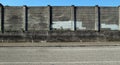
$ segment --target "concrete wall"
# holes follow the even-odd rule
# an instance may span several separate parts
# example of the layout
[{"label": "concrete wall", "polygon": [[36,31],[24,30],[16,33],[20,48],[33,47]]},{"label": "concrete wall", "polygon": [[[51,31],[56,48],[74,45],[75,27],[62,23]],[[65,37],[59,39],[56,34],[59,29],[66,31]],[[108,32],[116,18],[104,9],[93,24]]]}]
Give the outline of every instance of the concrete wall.
[{"label": "concrete wall", "polygon": [[53,6],[52,9],[52,26],[53,30],[73,30],[74,28],[74,22],[71,17],[72,17],[71,14],[72,14],[71,11],[72,13],[71,7],[65,6]]},{"label": "concrete wall", "polygon": [[[102,30],[119,30],[120,25],[119,24],[119,8],[117,7],[107,7],[89,6],[57,6],[51,6],[53,7],[46,6],[48,7],[43,6],[33,7],[34,6],[29,7],[31,6],[25,8],[24,6],[22,7],[8,6],[4,6],[4,24],[1,25],[4,25],[4,31],[42,31],[46,31],[50,30],[50,25],[53,31],[54,30],[75,30],[76,27],[76,30],[97,30],[95,31]],[[1,6],[0,9],[1,11]]]},{"label": "concrete wall", "polygon": [[119,15],[119,14],[118,10],[119,11],[118,7],[100,7],[100,18],[101,22],[100,20],[101,24],[101,30],[119,30],[119,17],[118,19]]},{"label": "concrete wall", "polygon": [[120,7],[108,7],[90,6],[3,6],[5,7],[0,6],[0,41],[3,42],[5,41],[10,42],[20,42],[22,41],[27,42],[25,41],[32,42],[32,41],[39,42],[44,41],[53,42],[57,41],[62,42],[79,42],[84,41],[82,42],[99,41],[120,41],[120,31],[119,33],[120,27]]},{"label": "concrete wall", "polygon": [[48,7],[28,7],[28,31],[36,31],[45,30],[49,30],[49,11]]},{"label": "concrete wall", "polygon": [[120,41],[120,31],[103,31],[99,32],[93,31],[60,31],[57,30],[53,31],[48,31],[48,35],[47,36],[41,35],[40,36],[41,32],[31,33],[29,33],[27,32],[21,35],[17,34],[18,35],[14,34],[1,34],[0,32],[0,42],[44,42],[42,41],[49,42],[109,42],[113,41],[112,42],[116,41]]},{"label": "concrete wall", "polygon": [[77,25],[76,23],[77,29],[78,30],[95,30],[95,7],[76,7],[76,19]]},{"label": "concrete wall", "polygon": [[24,14],[23,7],[14,7],[16,6],[12,7],[7,6],[5,7],[4,8],[4,30],[5,32],[9,31],[10,32],[17,31],[21,31],[21,32],[25,30],[25,22],[24,17],[25,19]]}]

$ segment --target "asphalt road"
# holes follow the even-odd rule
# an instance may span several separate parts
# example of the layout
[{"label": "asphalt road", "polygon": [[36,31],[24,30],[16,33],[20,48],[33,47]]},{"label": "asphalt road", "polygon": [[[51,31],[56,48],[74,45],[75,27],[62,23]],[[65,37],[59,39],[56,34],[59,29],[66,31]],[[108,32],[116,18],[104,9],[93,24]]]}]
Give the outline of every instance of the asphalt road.
[{"label": "asphalt road", "polygon": [[0,65],[120,65],[120,46],[105,46],[103,47],[0,47]]}]

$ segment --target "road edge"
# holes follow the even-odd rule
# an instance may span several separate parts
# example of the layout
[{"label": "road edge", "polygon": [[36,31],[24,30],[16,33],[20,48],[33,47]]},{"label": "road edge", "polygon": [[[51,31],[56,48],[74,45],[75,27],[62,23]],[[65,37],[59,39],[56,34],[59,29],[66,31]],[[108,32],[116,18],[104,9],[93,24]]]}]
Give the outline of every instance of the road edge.
[{"label": "road edge", "polygon": [[92,46],[120,46],[120,42],[46,42],[36,43],[28,42],[22,43],[24,42],[20,43],[0,43],[0,47],[79,47]]}]

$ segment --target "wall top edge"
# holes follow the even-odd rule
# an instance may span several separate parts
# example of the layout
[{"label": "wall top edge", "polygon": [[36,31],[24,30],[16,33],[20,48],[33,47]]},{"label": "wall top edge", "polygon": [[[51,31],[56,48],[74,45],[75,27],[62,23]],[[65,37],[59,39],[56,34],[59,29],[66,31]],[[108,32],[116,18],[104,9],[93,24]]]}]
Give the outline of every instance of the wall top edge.
[{"label": "wall top edge", "polygon": [[[66,5],[68,6],[64,5],[56,5],[58,6],[54,5],[50,5],[48,4],[47,6],[56,7],[72,7],[70,6],[79,7],[120,7],[120,5],[116,6],[103,6],[99,5],[91,6],[86,6],[84,5],[85,6],[79,5],[80,6],[76,5],[78,6],[74,5],[70,5],[72,6]],[[31,7],[46,7],[46,6],[42,6],[44,5],[40,6],[29,6],[25,5],[21,6],[13,6],[5,5],[5,7],[26,7],[24,6]],[[0,6],[4,6],[1,2],[0,5]]]},{"label": "wall top edge", "polygon": [[[120,6],[50,6],[53,7],[120,7]],[[28,7],[49,7],[47,6],[25,6]],[[6,7],[26,7],[24,6],[3,6]]]}]

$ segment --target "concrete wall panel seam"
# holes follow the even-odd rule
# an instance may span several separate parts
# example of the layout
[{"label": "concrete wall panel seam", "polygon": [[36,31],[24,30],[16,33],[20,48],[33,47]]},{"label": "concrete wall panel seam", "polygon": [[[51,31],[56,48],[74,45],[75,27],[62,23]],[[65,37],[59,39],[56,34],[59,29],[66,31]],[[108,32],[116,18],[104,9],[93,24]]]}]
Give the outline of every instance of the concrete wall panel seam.
[{"label": "concrete wall panel seam", "polygon": [[100,31],[100,10],[98,5],[96,5],[95,8],[95,29],[96,31]]},{"label": "concrete wall panel seam", "polygon": [[71,30],[76,31],[76,13],[75,6],[73,4],[71,7],[71,20],[75,23],[71,24],[73,25],[73,29]]},{"label": "concrete wall panel seam", "polygon": [[25,26],[25,31],[28,31],[28,8],[25,4],[23,7],[24,12],[23,10],[24,15],[24,19],[25,23],[24,22]]},{"label": "concrete wall panel seam", "polygon": [[4,7],[0,2],[0,11],[1,9],[0,14],[0,30],[3,34],[4,32]]}]

